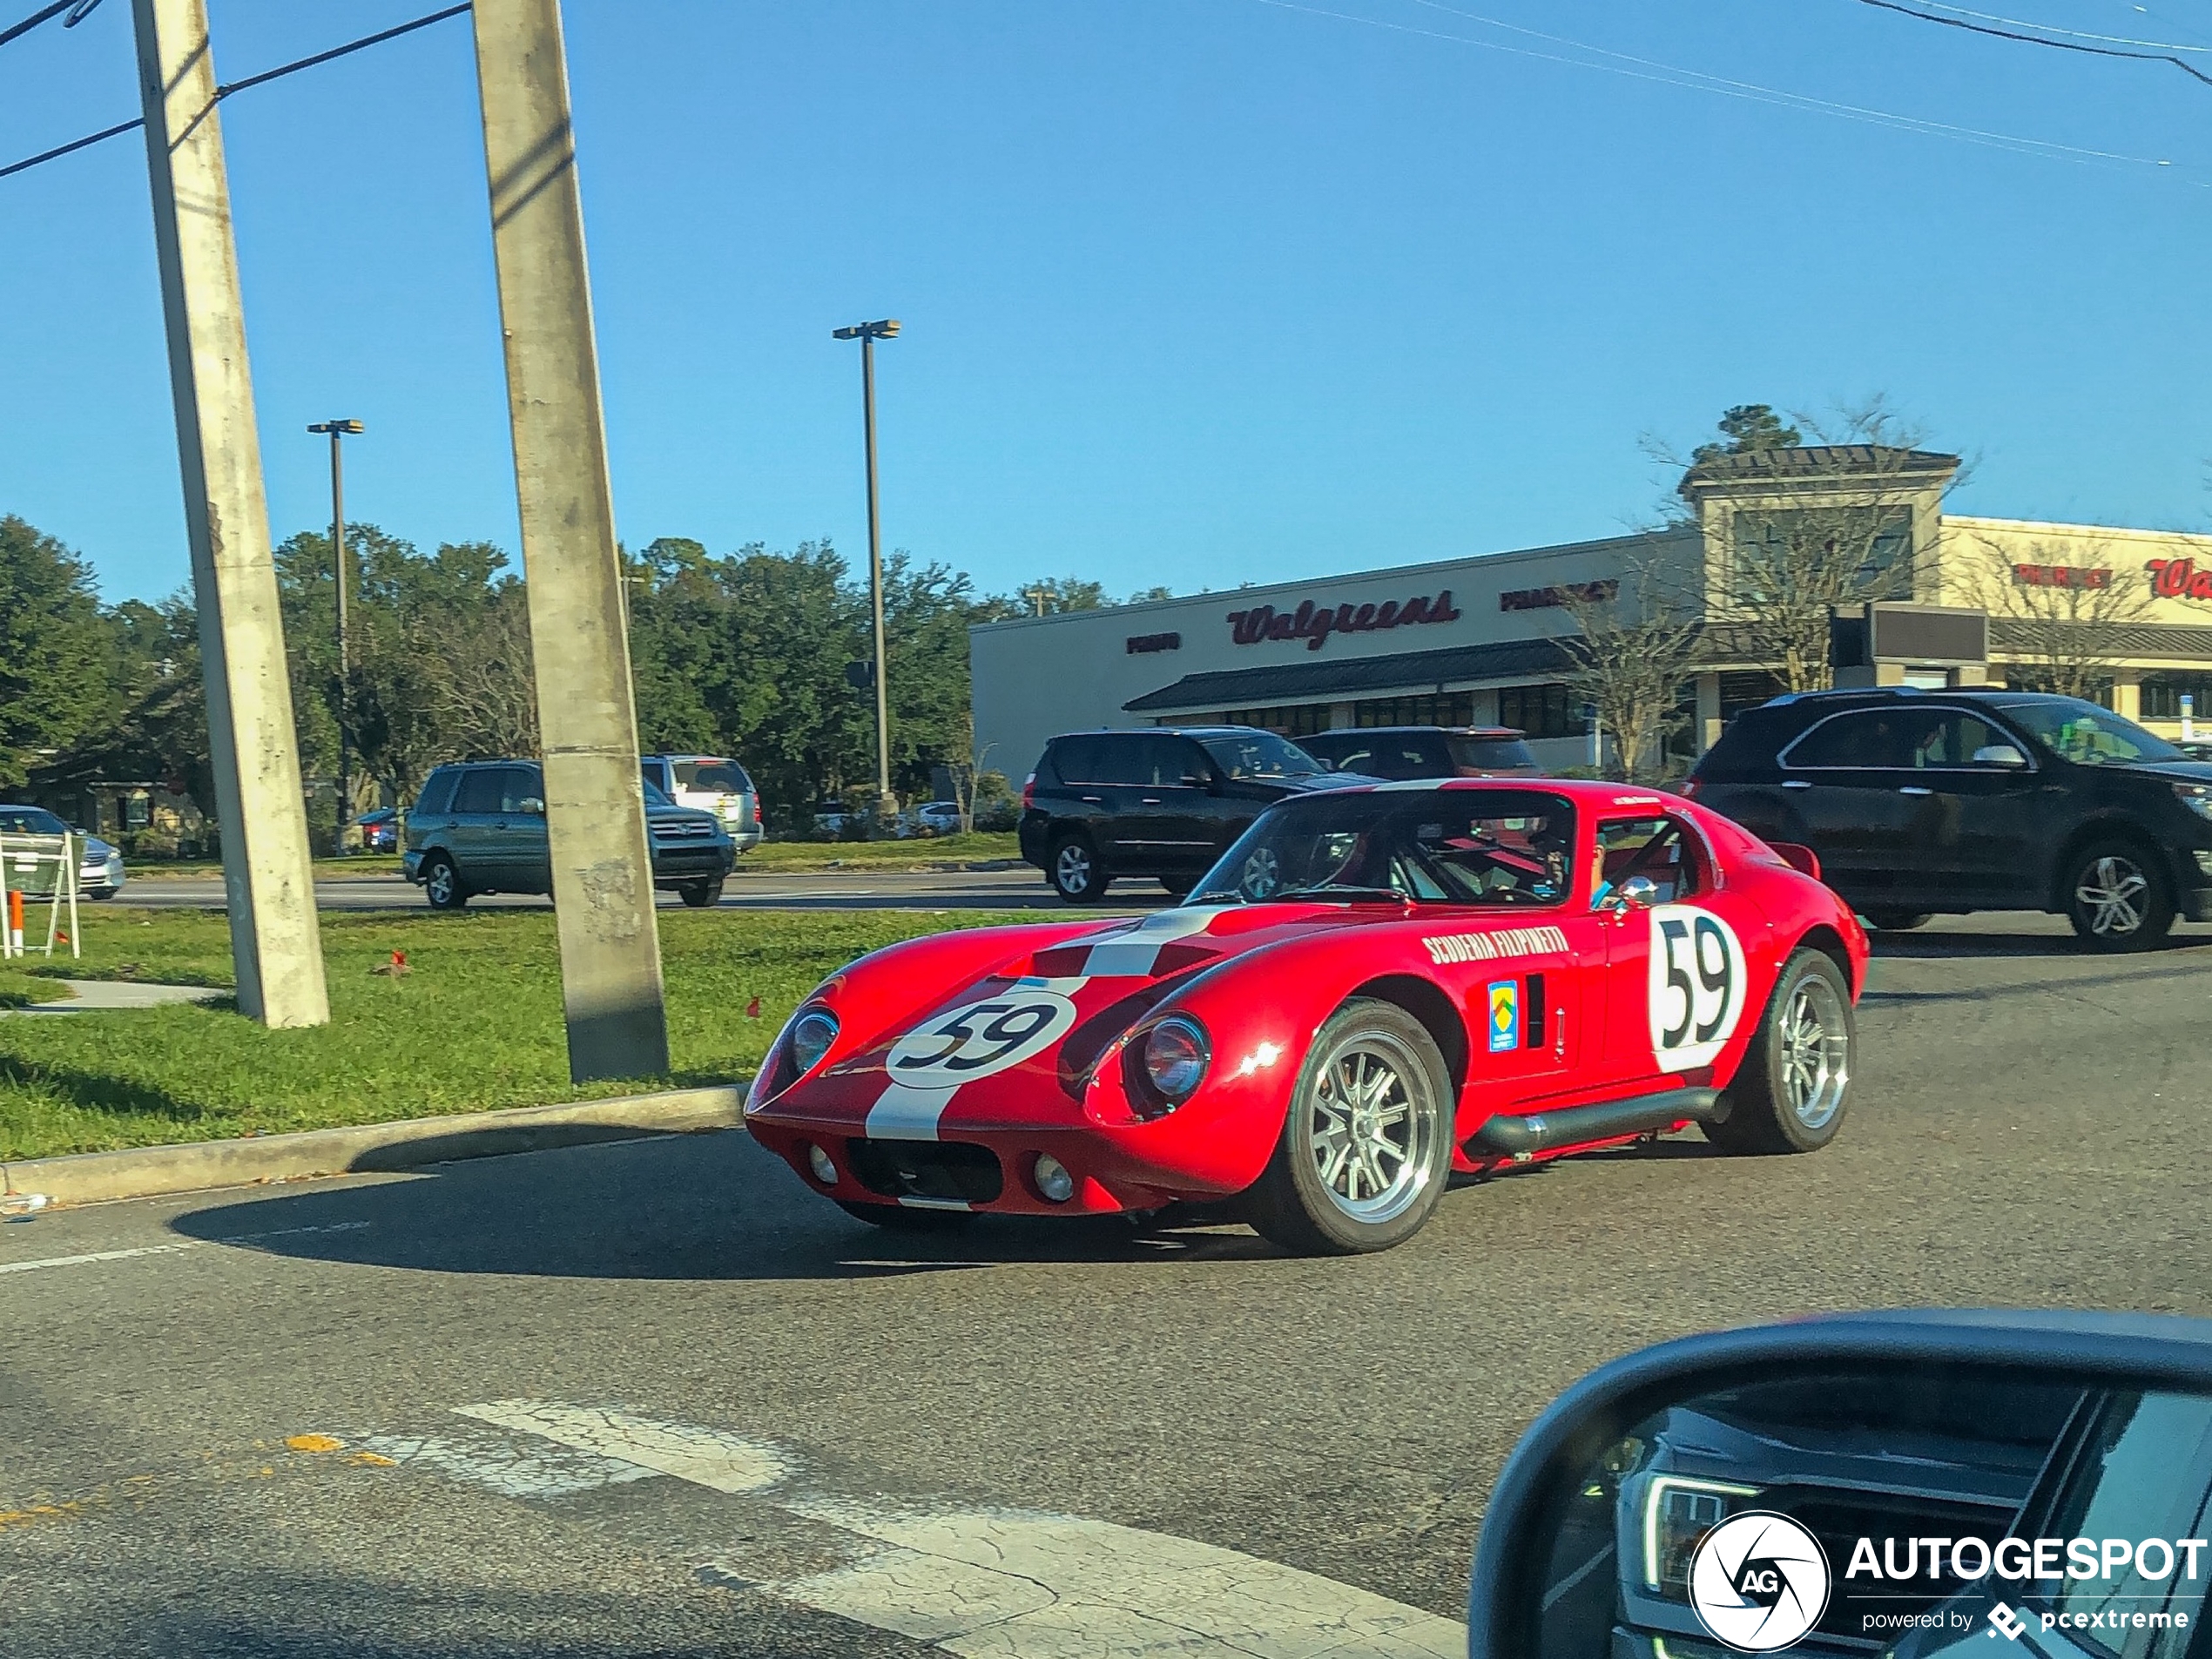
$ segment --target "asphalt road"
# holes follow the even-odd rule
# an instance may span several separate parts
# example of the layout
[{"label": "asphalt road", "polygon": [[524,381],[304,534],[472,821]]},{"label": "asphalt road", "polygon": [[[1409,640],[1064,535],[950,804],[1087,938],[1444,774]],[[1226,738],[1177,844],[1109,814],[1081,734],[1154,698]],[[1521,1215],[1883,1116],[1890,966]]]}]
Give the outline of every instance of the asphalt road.
[{"label": "asphalt road", "polygon": [[[991,909],[1055,908],[1062,903],[1034,868],[982,872],[832,872],[807,874],[745,871],[742,866],[727,881],[721,907],[725,909],[974,908]],[[363,876],[317,881],[317,905],[326,910],[428,910],[422,890],[396,876]],[[151,878],[130,880],[114,903],[162,908],[224,908],[225,894],[221,880],[211,878]],[[1170,901],[1156,881],[1132,880],[1116,884],[1109,894],[1113,909],[1154,907]],[[470,901],[483,907],[550,907],[550,899],[531,895],[488,895]],[[662,907],[681,906],[677,894],[664,892],[656,897]]]},{"label": "asphalt road", "polygon": [[[1230,1227],[1141,1236],[1122,1224],[983,1224],[938,1243],[882,1235],[819,1203],[738,1134],[634,1143],[254,1193],[106,1206],[0,1226],[0,1644],[11,1653],[350,1656],[920,1655],[921,1639],[887,1632],[883,1575],[919,1563],[893,1601],[926,1611],[973,1588],[914,1527],[1014,1527],[1079,1542],[1084,1561],[1211,1545],[1260,1575],[1294,1568],[1410,1617],[1459,1615],[1470,1547],[1498,1463],[1535,1411],[1591,1365],[1671,1334],[1818,1310],[1925,1303],[2212,1311],[2212,1181],[2202,1156],[2204,1036],[2212,959],[2207,932],[2145,958],[2084,958],[2047,922],[1937,927],[1887,948],[1863,1002],[1860,1081],[1840,1140],[1811,1158],[1723,1159],[1693,1137],[1458,1190],[1410,1245],[1372,1259],[1291,1260]],[[1049,1655],[1105,1650],[1075,1598],[950,1643],[953,1652]],[[1069,1566],[1034,1539],[985,1580],[1049,1602]],[[1119,1651],[1212,1652],[1152,1629]]]}]

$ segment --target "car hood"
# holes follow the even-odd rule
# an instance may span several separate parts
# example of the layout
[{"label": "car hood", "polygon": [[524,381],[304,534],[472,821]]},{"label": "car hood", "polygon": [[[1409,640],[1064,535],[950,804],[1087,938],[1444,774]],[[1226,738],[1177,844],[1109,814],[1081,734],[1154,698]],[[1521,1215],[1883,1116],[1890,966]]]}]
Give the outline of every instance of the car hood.
[{"label": "car hood", "polygon": [[83,840],[84,855],[87,861],[104,861],[116,853],[117,850],[112,845],[98,837],[87,837]]},{"label": "car hood", "polygon": [[718,828],[720,821],[716,814],[702,809],[673,806],[650,806],[644,810],[648,826],[703,823]]}]

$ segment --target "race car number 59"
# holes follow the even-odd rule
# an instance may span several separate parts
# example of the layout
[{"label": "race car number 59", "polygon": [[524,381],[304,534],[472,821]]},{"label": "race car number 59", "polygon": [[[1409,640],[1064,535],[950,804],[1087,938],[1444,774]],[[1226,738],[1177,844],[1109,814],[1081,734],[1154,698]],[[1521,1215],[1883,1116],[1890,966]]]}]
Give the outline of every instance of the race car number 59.
[{"label": "race car number 59", "polygon": [[1076,1022],[1076,1008],[1066,995],[1037,987],[1015,986],[1003,994],[970,1004],[931,1021],[899,1039],[889,1052],[887,1069],[894,1082],[914,1088],[943,1088],[1004,1071],[1036,1054],[1061,1037]]},{"label": "race car number 59", "polygon": [[1726,921],[1702,909],[1683,905],[1657,905],[1649,911],[1651,932],[1649,978],[1649,1005],[1651,1040],[1660,1070],[1685,1071],[1713,1063],[1738,1026],[1746,996],[1746,968],[1741,943]]}]

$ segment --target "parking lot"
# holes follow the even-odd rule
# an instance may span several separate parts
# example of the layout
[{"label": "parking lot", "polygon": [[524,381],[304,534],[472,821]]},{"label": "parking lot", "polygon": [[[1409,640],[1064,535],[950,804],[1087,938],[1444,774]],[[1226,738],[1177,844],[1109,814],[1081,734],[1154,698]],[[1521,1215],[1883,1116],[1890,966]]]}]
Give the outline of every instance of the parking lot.
[{"label": "parking lot", "polygon": [[2198,1153],[2212,928],[2139,958],[2079,955],[2054,922],[1944,922],[1882,948],[1862,1008],[1861,1083],[1842,1139],[1812,1158],[1722,1160],[1694,1136],[1459,1190],[1412,1244],[1374,1258],[1286,1260],[1238,1229],[989,1224],[921,1243],[847,1221],[736,1134],[637,1143],[256,1191],[92,1208],[0,1227],[7,1348],[0,1367],[0,1562],[11,1651],[380,1656],[738,1654],[1056,1653],[1071,1627],[1122,1631],[1130,1651],[1231,1652],[1191,1585],[1244,1597],[1239,1651],[1290,1651],[1318,1626],[1367,1630],[1367,1651],[1432,1652],[1450,1638],[1486,1490],[1517,1433],[1556,1390],[1599,1360],[1675,1333],[1822,1309],[1923,1304],[2118,1306],[2208,1313],[2208,1177]]}]

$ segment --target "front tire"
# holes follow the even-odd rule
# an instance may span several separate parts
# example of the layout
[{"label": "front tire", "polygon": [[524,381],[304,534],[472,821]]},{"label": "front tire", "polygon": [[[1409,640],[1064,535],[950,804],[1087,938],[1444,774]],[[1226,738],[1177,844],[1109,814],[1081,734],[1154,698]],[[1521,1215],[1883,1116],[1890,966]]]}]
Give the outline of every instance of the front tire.
[{"label": "front tire", "polygon": [[713,880],[686,883],[678,889],[684,906],[695,908],[712,907],[719,902],[723,895],[724,883],[720,878]]},{"label": "front tire", "polygon": [[1725,1094],[1730,1108],[1726,1120],[1702,1125],[1705,1138],[1726,1152],[1742,1156],[1817,1151],[1833,1139],[1844,1121],[1855,1062],[1855,1020],[1846,977],[1830,957],[1818,951],[1801,948],[1786,961],[1743,1062]]},{"label": "front tire", "polygon": [[859,1203],[839,1199],[833,1201],[849,1216],[887,1231],[922,1233],[954,1232],[968,1226],[974,1219],[973,1212],[903,1206],[895,1203]]},{"label": "front tire", "polygon": [[1198,877],[1195,873],[1179,873],[1158,875],[1156,879],[1169,895],[1179,902],[1187,897],[1196,886]]},{"label": "front tire", "polygon": [[1079,835],[1066,835],[1055,842],[1049,857],[1048,879],[1063,900],[1071,904],[1088,904],[1102,901],[1111,880],[1089,841]]},{"label": "front tire", "polygon": [[1303,1255],[1345,1255],[1384,1250],[1411,1238],[1429,1218],[1446,1188],[1452,1158],[1453,1101],[1443,1055],[1428,1030],[1402,1007],[1377,998],[1354,997],[1343,1005],[1319,1031],[1300,1075],[1280,1138],[1266,1170],[1246,1195],[1245,1217],[1259,1234],[1286,1251]]},{"label": "front tire", "polygon": [[423,885],[427,900],[433,909],[444,912],[458,911],[466,906],[469,894],[461,881],[458,872],[449,858],[442,854],[434,854],[424,861],[422,867]]},{"label": "front tire", "polygon": [[117,894],[118,889],[111,886],[90,890],[84,895],[96,901],[105,901],[112,900]]},{"label": "front tire", "polygon": [[1923,926],[1932,919],[1932,913],[1919,913],[1892,909],[1883,909],[1866,913],[1866,920],[1876,931],[1886,933],[1912,931]]},{"label": "front tire", "polygon": [[2175,908],[2168,885],[2150,855],[2131,841],[2114,840],[2093,844],[2074,859],[2060,890],[2068,921],[2084,944],[2095,952],[2119,953],[2150,948],[2166,937],[2175,920]]}]

